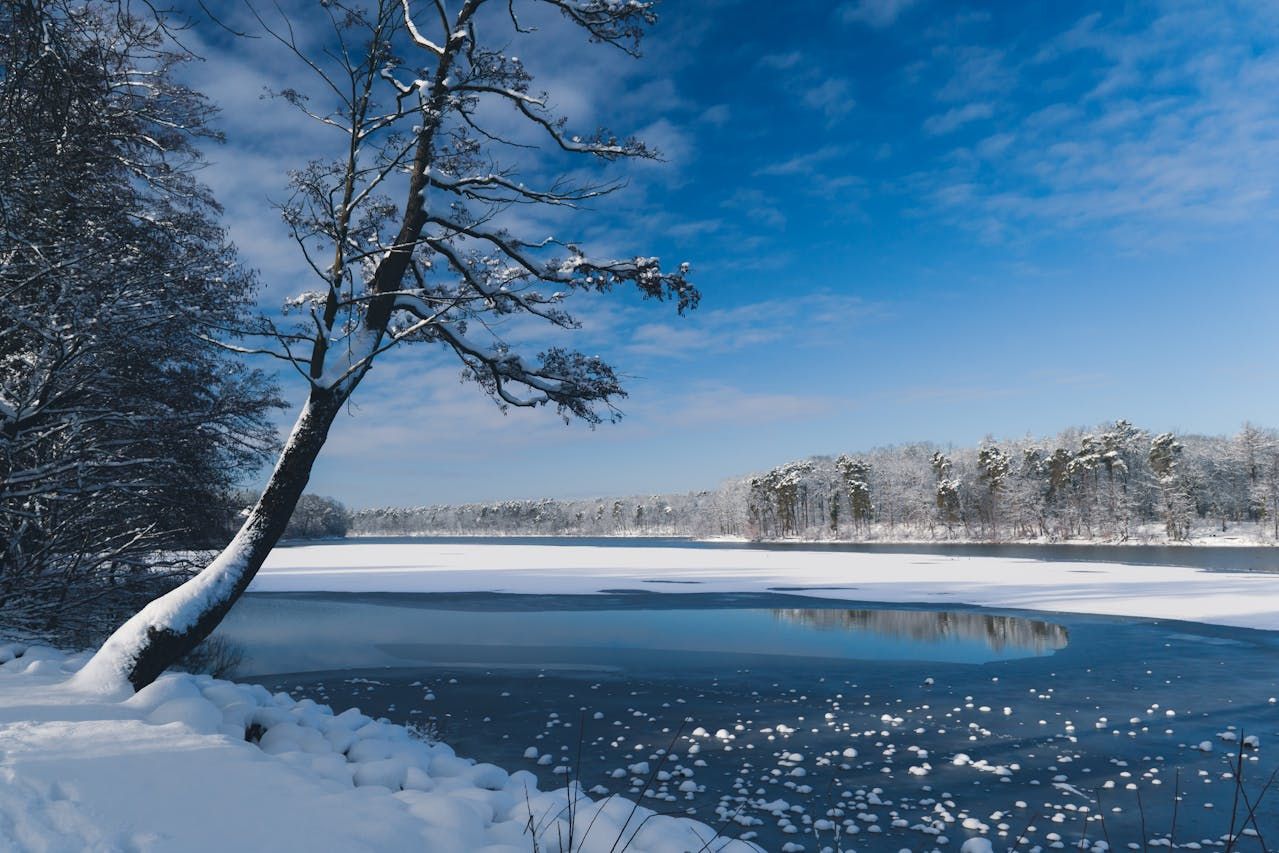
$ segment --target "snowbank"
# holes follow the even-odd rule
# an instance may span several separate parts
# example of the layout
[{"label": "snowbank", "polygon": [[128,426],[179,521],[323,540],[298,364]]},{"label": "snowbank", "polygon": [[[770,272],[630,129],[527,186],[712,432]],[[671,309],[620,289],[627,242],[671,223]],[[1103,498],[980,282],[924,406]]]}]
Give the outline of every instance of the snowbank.
[{"label": "snowbank", "polygon": [[1194,568],[981,557],[752,549],[609,547],[448,543],[367,543],[356,541],[275,549],[250,589],[254,591],[417,592],[594,593],[615,588],[670,593],[788,592],[839,600],[979,605],[1034,610],[1175,619],[1279,631],[1279,574],[1206,571]]},{"label": "snowbank", "polygon": [[715,837],[714,829],[693,820],[659,815],[618,796],[594,802],[576,790],[538,791],[535,776],[458,757],[448,745],[420,740],[402,727],[349,710],[335,715],[327,706],[205,676],[167,674],[136,695],[104,698],[71,689],[67,680],[88,658],[43,647],[0,643],[0,849],[26,851],[172,851],[222,853],[229,850],[320,851],[406,851],[511,853],[535,850],[557,850],[608,851],[625,846],[629,851],[758,851],[746,842]]}]

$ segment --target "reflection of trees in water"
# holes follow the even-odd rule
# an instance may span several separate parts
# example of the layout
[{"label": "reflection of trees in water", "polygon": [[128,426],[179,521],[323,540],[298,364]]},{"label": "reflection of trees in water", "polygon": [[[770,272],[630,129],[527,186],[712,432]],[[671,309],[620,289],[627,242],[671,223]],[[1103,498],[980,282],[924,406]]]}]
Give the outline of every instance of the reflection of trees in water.
[{"label": "reflection of trees in water", "polygon": [[1063,626],[1038,620],[976,612],[959,612],[911,610],[853,610],[777,608],[772,610],[776,619],[810,626],[822,630],[865,630],[884,636],[922,641],[935,641],[945,639],[980,640],[996,651],[1011,648],[1032,650],[1039,653],[1064,648],[1068,641],[1068,631]]}]

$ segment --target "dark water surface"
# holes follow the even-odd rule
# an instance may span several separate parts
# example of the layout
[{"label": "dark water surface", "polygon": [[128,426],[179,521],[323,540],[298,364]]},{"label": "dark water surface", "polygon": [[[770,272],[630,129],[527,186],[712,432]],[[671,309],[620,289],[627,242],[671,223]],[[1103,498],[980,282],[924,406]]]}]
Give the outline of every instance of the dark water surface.
[{"label": "dark water surface", "polygon": [[[1112,850],[1154,839],[1220,850],[1235,805],[1237,833],[1279,755],[1279,634],[1173,622],[967,608],[935,609],[853,604],[788,595],[626,594],[582,596],[339,594],[248,594],[220,630],[248,653],[240,678],[433,730],[463,755],[537,773],[544,788],[562,785],[569,774],[597,794],[620,793],[661,811],[688,812],[734,836],[750,833],[767,849],[952,850],[983,829],[999,851],[1025,836],[1017,850],[1050,849],[1108,839]],[[1235,850],[1279,846],[1279,792],[1269,792]],[[1258,735],[1261,748],[1242,752],[1244,796],[1235,795],[1240,737]],[[543,763],[524,757],[534,747]]]},{"label": "dark water surface", "polygon": [[331,540],[286,542],[282,547],[313,544],[340,545],[345,543],[386,544],[477,544],[610,547],[669,547],[730,550],[752,549],[765,550],[829,551],[859,553],[898,553],[952,556],[1001,557],[1055,561],[1123,563],[1127,564],[1184,566],[1216,570],[1279,572],[1279,547],[1138,545],[927,543],[893,544],[837,542],[806,542],[754,543],[731,541],[707,541],[675,537],[536,537],[520,536],[498,537],[476,536],[371,536]]},{"label": "dark water surface", "polygon": [[1052,622],[982,610],[848,609],[846,605],[813,607],[809,597],[764,594],[626,594],[534,596],[493,594],[311,593],[250,594],[228,619],[223,631],[248,652],[242,671],[255,673],[436,663],[446,660],[505,666],[584,665],[619,668],[622,658],[657,659],[682,662],[700,658],[806,657],[839,660],[976,663],[1048,654],[1067,645],[1067,630]]}]

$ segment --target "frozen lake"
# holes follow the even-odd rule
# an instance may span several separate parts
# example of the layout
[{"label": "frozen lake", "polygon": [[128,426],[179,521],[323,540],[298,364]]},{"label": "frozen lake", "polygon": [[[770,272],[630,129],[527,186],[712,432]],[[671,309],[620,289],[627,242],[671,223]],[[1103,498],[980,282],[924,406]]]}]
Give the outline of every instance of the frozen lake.
[{"label": "frozen lake", "polygon": [[943,608],[970,605],[1020,610],[1179,619],[1211,624],[1279,630],[1279,573],[1268,570],[1275,548],[1103,548],[1099,546],[988,547],[868,546],[809,548],[660,540],[358,538],[321,543],[303,543],[273,551],[250,588],[254,592],[455,593],[483,592],[532,595],[661,592],[675,596],[693,594],[789,593],[846,602],[911,603]]},{"label": "frozen lake", "polygon": [[[791,842],[813,852],[828,845],[861,850],[956,850],[964,838],[983,833],[1002,849],[1024,834],[1023,850],[1110,839],[1112,849],[1156,837],[1221,850],[1236,800],[1233,776],[1241,737],[1259,736],[1262,748],[1242,752],[1246,795],[1254,798],[1274,770],[1279,737],[1279,633],[1185,622],[964,607],[867,604],[769,592],[669,592],[663,587],[590,595],[374,592],[251,593],[233,612],[221,631],[247,651],[240,678],[423,727],[472,758],[536,772],[544,788],[578,777],[585,789],[634,796],[662,811],[689,812],[734,836],[751,833],[769,851]],[[1271,792],[1248,830],[1279,839],[1279,799]],[[1259,839],[1245,836],[1234,849],[1261,850]]]},{"label": "frozen lake", "polygon": [[362,536],[322,542],[303,540],[282,543],[281,548],[338,544],[411,545],[415,544],[583,547],[625,548],[685,548],[715,550],[749,550],[861,554],[918,554],[959,557],[992,557],[1048,561],[1120,563],[1134,565],[1184,566],[1219,571],[1279,572],[1279,548],[1230,545],[1215,546],[1071,544],[965,543],[783,542],[752,542],[690,539],[681,537],[603,537]]}]

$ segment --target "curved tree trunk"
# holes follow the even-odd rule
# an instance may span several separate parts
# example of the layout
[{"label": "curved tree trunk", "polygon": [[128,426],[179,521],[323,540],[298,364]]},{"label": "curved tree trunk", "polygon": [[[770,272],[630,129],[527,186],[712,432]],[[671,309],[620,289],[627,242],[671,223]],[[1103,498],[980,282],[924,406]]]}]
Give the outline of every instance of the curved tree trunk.
[{"label": "curved tree trunk", "polygon": [[71,682],[78,687],[99,690],[122,689],[127,682],[136,690],[146,686],[211,633],[247,587],[282,534],[309,479],[312,467],[346,395],[314,388],[300,415],[262,494],[230,544],[205,568],[178,588],[151,602],[114,632]]}]

